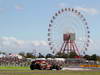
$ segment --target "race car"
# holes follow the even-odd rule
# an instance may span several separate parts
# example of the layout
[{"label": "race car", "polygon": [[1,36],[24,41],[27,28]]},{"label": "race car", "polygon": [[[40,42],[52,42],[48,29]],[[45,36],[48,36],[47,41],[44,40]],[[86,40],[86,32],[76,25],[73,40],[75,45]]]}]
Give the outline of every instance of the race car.
[{"label": "race car", "polygon": [[44,60],[34,60],[36,61],[32,61],[30,67],[31,70],[37,69],[40,70],[53,70],[51,69],[61,70],[61,66],[57,64],[49,64],[48,61]]}]

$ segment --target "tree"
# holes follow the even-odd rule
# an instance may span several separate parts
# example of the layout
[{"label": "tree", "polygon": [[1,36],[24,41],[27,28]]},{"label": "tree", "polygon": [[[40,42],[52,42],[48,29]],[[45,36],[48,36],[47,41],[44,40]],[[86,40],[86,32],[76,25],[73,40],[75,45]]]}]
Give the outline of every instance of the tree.
[{"label": "tree", "polygon": [[19,55],[22,55],[20,56],[25,57],[25,53],[24,52],[20,52]]},{"label": "tree", "polygon": [[69,56],[67,57],[72,58],[74,58],[79,55],[75,54],[77,53],[73,51],[68,54]]},{"label": "tree", "polygon": [[97,56],[97,61],[99,61],[100,63],[100,56]]},{"label": "tree", "polygon": [[35,58],[35,56],[33,56],[33,53],[26,53],[26,56],[24,57],[29,58]]},{"label": "tree", "polygon": [[0,50],[0,54],[7,54],[5,52],[1,52]]},{"label": "tree", "polygon": [[44,58],[44,57],[40,52],[38,58]]},{"label": "tree", "polygon": [[87,60],[90,60],[91,58],[91,56],[87,55],[86,55],[83,57]]},{"label": "tree", "polygon": [[97,56],[98,55],[94,54],[91,56],[91,60],[97,61]]},{"label": "tree", "polygon": [[58,58],[68,58],[68,54],[59,52],[55,54],[55,57]]},{"label": "tree", "polygon": [[46,58],[53,58],[54,56],[52,54],[48,53],[46,56]]}]

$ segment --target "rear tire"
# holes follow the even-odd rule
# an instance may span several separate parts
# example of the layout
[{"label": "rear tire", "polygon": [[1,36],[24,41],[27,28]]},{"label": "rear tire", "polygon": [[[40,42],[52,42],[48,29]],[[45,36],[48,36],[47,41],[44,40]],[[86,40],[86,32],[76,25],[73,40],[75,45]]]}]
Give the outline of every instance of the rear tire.
[{"label": "rear tire", "polygon": [[30,69],[33,70],[34,70],[34,69],[33,65],[30,65]]},{"label": "rear tire", "polygon": [[61,70],[61,67],[57,65],[53,65],[52,68],[52,69]]}]

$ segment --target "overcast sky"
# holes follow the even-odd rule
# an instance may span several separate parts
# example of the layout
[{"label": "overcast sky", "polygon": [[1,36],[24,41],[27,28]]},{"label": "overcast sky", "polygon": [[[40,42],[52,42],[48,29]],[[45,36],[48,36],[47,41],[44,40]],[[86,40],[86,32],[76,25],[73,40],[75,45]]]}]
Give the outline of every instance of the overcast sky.
[{"label": "overcast sky", "polygon": [[92,40],[90,48],[91,49],[87,52],[90,53],[95,53],[99,55],[100,55],[100,24],[100,0],[0,0],[0,50],[3,50],[9,52],[13,52],[28,51],[32,52],[33,49],[37,49],[39,51],[44,52],[48,52],[49,49],[47,43],[47,32],[49,21],[54,13],[58,10],[62,8],[67,8],[72,7],[70,8],[75,8],[82,12],[87,19],[87,20],[89,24],[91,35],[91,40]]}]

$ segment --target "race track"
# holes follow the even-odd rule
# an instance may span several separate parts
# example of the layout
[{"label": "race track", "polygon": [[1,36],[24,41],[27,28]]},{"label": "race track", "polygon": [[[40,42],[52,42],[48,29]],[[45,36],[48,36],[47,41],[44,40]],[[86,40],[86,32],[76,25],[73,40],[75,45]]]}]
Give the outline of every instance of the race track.
[{"label": "race track", "polygon": [[11,69],[13,70],[0,70],[0,75],[64,75],[72,73],[71,75],[74,75],[72,74],[76,75],[73,73],[75,72],[79,73],[77,72],[81,73],[79,72],[88,72],[86,73],[91,72],[99,72],[100,75],[100,68],[99,70],[95,69],[97,70],[77,70],[79,69],[75,70],[77,69],[69,70],[27,70],[29,69],[23,70],[15,70]]}]

